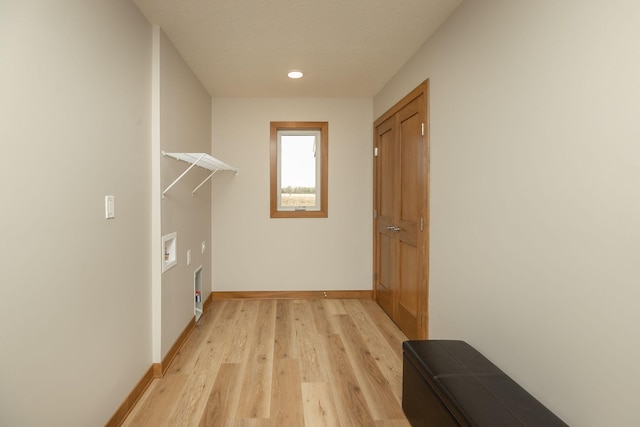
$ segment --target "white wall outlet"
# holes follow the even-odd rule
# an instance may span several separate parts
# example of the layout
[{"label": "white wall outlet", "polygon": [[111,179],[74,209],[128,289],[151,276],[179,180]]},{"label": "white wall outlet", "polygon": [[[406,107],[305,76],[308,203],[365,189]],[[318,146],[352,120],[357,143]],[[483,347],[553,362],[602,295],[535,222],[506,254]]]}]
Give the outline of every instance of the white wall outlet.
[{"label": "white wall outlet", "polygon": [[105,219],[110,219],[115,218],[115,196],[111,195],[107,195],[106,197],[105,195]]},{"label": "white wall outlet", "polygon": [[191,263],[191,250],[189,250],[191,249],[187,250],[187,265],[190,265]]},{"label": "white wall outlet", "polygon": [[204,254],[206,250],[206,242],[204,241],[202,241],[201,246],[201,250],[202,254]]}]

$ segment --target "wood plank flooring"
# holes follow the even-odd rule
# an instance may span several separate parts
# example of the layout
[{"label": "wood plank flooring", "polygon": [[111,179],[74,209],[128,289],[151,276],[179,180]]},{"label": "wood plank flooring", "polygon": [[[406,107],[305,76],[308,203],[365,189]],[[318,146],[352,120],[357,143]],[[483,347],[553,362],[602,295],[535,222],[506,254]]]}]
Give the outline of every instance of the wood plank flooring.
[{"label": "wood plank flooring", "polygon": [[127,427],[146,426],[219,426],[240,427],[269,426],[288,427],[307,426],[353,427],[357,426],[394,427],[409,426],[401,408],[402,372],[401,344],[406,338],[374,301],[366,299],[251,300],[216,300],[202,317],[163,378],[155,379],[122,425]]}]

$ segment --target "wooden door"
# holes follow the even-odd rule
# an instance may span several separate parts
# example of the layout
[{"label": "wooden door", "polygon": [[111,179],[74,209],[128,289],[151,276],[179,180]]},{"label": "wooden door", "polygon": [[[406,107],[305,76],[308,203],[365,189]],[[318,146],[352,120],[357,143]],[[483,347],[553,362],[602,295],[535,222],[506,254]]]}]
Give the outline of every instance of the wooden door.
[{"label": "wooden door", "polygon": [[374,187],[376,192],[377,206],[374,214],[375,220],[375,249],[376,255],[374,263],[375,267],[375,292],[377,302],[391,318],[395,320],[395,301],[394,292],[397,288],[396,237],[393,226],[397,214],[398,196],[397,188],[396,139],[395,117],[391,117],[376,128],[377,140],[377,151],[375,172],[376,176]]},{"label": "wooden door", "polygon": [[428,233],[427,225],[428,203],[428,176],[427,172],[428,158],[426,107],[427,87],[426,83],[416,89],[375,123],[375,148],[376,152],[374,170],[374,294],[378,303],[410,339],[425,339],[427,334]]}]

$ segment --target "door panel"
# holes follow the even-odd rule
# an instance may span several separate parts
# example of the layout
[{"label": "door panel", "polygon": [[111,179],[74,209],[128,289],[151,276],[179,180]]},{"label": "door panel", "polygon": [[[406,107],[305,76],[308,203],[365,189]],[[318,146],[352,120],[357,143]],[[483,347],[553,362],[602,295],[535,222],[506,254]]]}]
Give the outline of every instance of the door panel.
[{"label": "door panel", "polygon": [[398,236],[399,260],[399,275],[396,308],[396,322],[409,338],[417,338],[420,327],[419,310],[418,304],[420,293],[418,287],[420,272],[418,261],[419,224],[421,215],[422,161],[422,145],[423,139],[421,133],[422,120],[419,114],[422,97],[418,97],[406,106],[398,113],[399,129],[399,145],[401,164],[399,172],[400,176],[400,211],[397,223],[401,229]]},{"label": "door panel", "polygon": [[428,329],[422,323],[427,308],[428,236],[424,231],[425,218],[428,208],[426,165],[427,157],[427,140],[421,131],[425,119],[425,92],[420,92],[407,99],[406,103],[398,108],[381,122],[376,122],[375,145],[379,150],[374,162],[374,208],[377,213],[374,230],[374,292],[377,302],[410,339],[425,339]]},{"label": "door panel", "polygon": [[422,143],[421,126],[421,122],[418,112],[418,99],[400,111],[408,116],[400,123],[400,133],[401,169],[400,168],[401,184],[400,188],[401,194],[401,202],[400,219],[407,221],[419,221],[422,201],[420,195],[422,169],[421,165],[422,161],[421,148]]},{"label": "door panel", "polygon": [[381,233],[379,238],[380,250],[380,257],[379,280],[377,286],[377,296],[378,302],[385,312],[390,313],[394,313],[393,293],[394,287],[394,266],[395,262],[394,247],[394,243],[393,238]]},{"label": "door panel", "polygon": [[393,219],[396,202],[396,198],[395,163],[396,157],[394,128],[392,127],[393,121],[389,120],[378,127],[379,135],[378,147],[379,153],[379,168],[378,179],[379,190],[378,203],[379,201],[378,213],[379,217],[389,221]]},{"label": "door panel", "polygon": [[418,251],[416,246],[406,244],[401,241],[399,245],[400,259],[400,273],[398,290],[397,294],[398,296],[396,308],[396,322],[400,328],[408,337],[414,339],[418,337],[419,323],[419,297],[418,280],[419,276],[418,259]]},{"label": "door panel", "polygon": [[381,160],[377,163],[376,186],[378,190],[376,200],[378,216],[375,221],[376,225],[375,239],[377,244],[376,275],[378,279],[376,283],[376,298],[379,304],[392,319],[395,311],[395,305],[393,293],[396,287],[396,260],[395,237],[394,232],[389,229],[393,224],[394,213],[396,202],[395,163],[396,159],[395,152],[394,120],[388,120],[377,127],[377,146],[380,153],[386,153],[377,157]]}]

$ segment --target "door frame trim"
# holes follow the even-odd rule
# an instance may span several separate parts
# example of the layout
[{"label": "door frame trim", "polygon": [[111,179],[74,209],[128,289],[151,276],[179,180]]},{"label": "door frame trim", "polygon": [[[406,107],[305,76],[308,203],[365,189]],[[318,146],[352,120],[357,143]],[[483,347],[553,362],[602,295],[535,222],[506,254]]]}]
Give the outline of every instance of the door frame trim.
[{"label": "door frame trim", "polygon": [[[374,129],[383,122],[398,112],[406,105],[422,94],[425,94],[425,120],[429,121],[429,112],[428,108],[429,102],[428,98],[429,90],[429,78],[415,88],[374,121]],[[426,132],[425,136],[428,142],[428,132]],[[425,126],[428,130],[428,123],[425,123]]]}]

